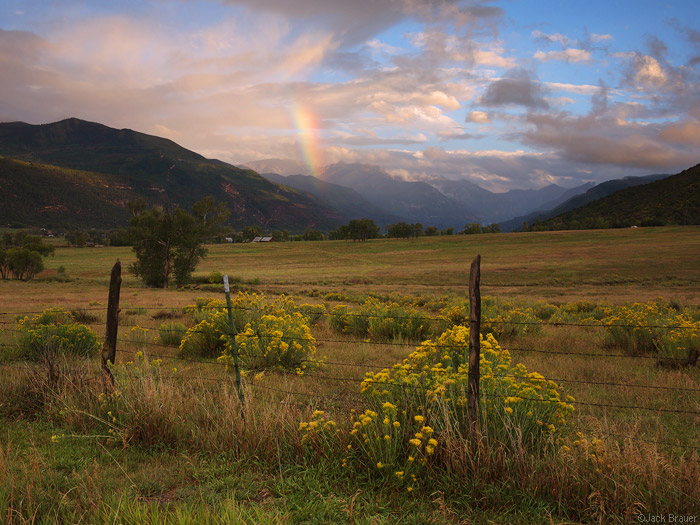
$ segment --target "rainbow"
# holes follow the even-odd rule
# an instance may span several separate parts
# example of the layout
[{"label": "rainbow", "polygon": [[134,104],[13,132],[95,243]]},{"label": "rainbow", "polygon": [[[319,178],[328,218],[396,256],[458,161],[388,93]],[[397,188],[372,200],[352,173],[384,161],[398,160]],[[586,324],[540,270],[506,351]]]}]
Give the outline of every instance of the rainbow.
[{"label": "rainbow", "polygon": [[299,140],[299,144],[303,160],[309,169],[309,174],[317,178],[321,178],[322,173],[322,169],[324,165],[322,148],[320,142],[320,124],[318,118],[309,110],[299,104],[295,104],[290,112],[293,127],[296,129]]}]

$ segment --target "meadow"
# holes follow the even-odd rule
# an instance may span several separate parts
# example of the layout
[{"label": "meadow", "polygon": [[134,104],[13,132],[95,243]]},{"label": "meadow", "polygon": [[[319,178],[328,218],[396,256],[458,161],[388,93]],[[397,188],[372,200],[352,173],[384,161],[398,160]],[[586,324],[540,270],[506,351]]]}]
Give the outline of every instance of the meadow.
[{"label": "meadow", "polygon": [[[125,270],[134,258],[129,248],[70,248],[59,245],[43,273],[31,282],[0,281],[0,375],[0,519],[10,523],[232,523],[326,522],[623,523],[650,515],[698,516],[700,512],[700,367],[682,362],[700,340],[700,227],[678,227],[433,237],[409,240],[337,241],[209,246],[209,255],[195,272],[196,283],[183,289],[148,290]],[[103,338],[109,271],[118,257],[124,267],[115,390],[105,390],[97,356],[87,359],[54,351],[51,359],[18,359],[27,327],[47,308],[59,307]],[[483,419],[477,435],[464,428],[459,387],[463,378],[464,325],[469,263],[481,254],[484,348]],[[243,366],[243,400],[239,401],[224,327],[222,274],[231,278]],[[302,339],[310,344],[289,364],[261,359],[284,354]]]}]

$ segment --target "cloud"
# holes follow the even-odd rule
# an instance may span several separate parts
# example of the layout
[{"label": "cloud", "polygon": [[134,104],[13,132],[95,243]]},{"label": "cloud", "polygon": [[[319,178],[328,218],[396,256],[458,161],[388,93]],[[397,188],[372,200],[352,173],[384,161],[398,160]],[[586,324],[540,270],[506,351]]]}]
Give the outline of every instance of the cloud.
[{"label": "cloud", "polygon": [[465,120],[467,122],[471,122],[481,124],[490,123],[491,119],[490,115],[486,112],[482,111],[471,111],[467,116]]},{"label": "cloud", "polygon": [[574,162],[592,164],[601,164],[650,169],[673,169],[687,167],[697,161],[697,153],[661,143],[657,140],[654,127],[631,123],[622,119],[589,115],[576,117],[563,113],[552,115],[529,115],[526,121],[534,127],[523,134],[523,142],[538,147],[545,147],[559,153],[565,158]]},{"label": "cloud", "polygon": [[567,46],[570,41],[569,37],[560,33],[556,33],[548,34],[543,32],[539,30],[535,30],[530,35],[537,41],[548,43],[558,43],[563,46]]},{"label": "cloud", "polygon": [[533,74],[524,69],[515,69],[509,71],[504,78],[492,82],[487,88],[483,96],[479,98],[479,103],[486,106],[507,106],[512,105],[525,107],[532,110],[539,109],[547,109],[549,106],[544,97],[546,93],[546,88],[535,79]]},{"label": "cloud", "polygon": [[592,33],[590,36],[591,41],[596,42],[598,42],[609,41],[613,39],[612,35],[608,34],[600,34]]},{"label": "cloud", "polygon": [[666,84],[667,80],[666,76],[661,66],[657,60],[651,56],[639,54],[635,56],[633,65],[632,82],[638,86],[646,88],[656,88],[661,87]]},{"label": "cloud", "polygon": [[554,51],[546,52],[538,51],[534,54],[533,58],[544,61],[557,60],[573,63],[578,63],[589,62],[592,58],[590,52],[582,49],[569,48],[561,51]]},{"label": "cloud", "polygon": [[593,95],[599,91],[599,86],[590,85],[582,84],[581,85],[565,83],[550,82],[546,82],[545,85],[553,90],[559,90],[576,94],[585,95]]},{"label": "cloud", "polygon": [[680,145],[684,145],[692,147],[700,147],[700,124],[697,120],[686,119],[666,125],[659,133],[659,138],[664,141]]}]

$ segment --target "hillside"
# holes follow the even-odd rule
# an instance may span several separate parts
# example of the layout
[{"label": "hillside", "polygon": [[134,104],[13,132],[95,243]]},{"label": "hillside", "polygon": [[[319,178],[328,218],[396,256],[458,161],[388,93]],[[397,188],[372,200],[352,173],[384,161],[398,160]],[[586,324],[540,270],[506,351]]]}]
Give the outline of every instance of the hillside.
[{"label": "hillside", "polygon": [[657,174],[638,177],[631,176],[607,181],[593,186],[584,193],[569,195],[566,199],[548,203],[540,207],[538,211],[525,214],[500,223],[501,231],[508,232],[521,228],[525,222],[531,225],[538,221],[542,222],[612,194],[623,189],[656,181],[668,177],[670,174]]},{"label": "hillside", "polygon": [[541,229],[551,230],[617,227],[625,227],[635,225],[700,225],[700,164],[676,175],[670,176],[650,183],[627,188],[547,220],[541,224]]},{"label": "hillside", "polygon": [[[125,129],[121,130],[77,119],[68,119],[54,124],[34,125],[17,122],[0,124],[0,155],[26,164],[5,164],[0,176],[5,191],[0,196],[0,205],[14,210],[24,218],[4,211],[2,215],[30,225],[42,226],[49,208],[52,218],[60,224],[100,227],[112,227],[116,221],[126,220],[126,201],[141,197],[152,203],[166,203],[187,207],[208,194],[228,204],[232,212],[231,224],[236,227],[255,224],[271,228],[286,228],[297,231],[309,227],[328,229],[342,223],[343,217],[335,210],[308,194],[270,182],[251,170],[238,168],[220,161],[207,159],[169,140]],[[101,201],[107,209],[120,208],[113,213],[91,211]],[[100,184],[111,189],[123,189],[125,193],[96,191]],[[33,180],[31,186],[18,179]],[[36,185],[42,185],[42,190],[31,190]],[[76,170],[80,173],[70,173],[64,170]]]}]

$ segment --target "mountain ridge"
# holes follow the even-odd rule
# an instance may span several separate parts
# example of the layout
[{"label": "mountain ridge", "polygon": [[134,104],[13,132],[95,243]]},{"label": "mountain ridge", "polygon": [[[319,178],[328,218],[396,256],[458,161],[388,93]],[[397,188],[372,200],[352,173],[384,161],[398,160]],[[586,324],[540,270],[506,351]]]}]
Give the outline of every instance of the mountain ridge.
[{"label": "mountain ridge", "polygon": [[[206,195],[211,195],[228,204],[232,212],[231,223],[235,228],[255,224],[271,228],[305,229],[310,228],[330,229],[342,223],[343,216],[311,195],[270,182],[251,170],[239,168],[221,161],[209,159],[182,147],[170,140],[126,129],[119,130],[97,123],[72,118],[50,124],[34,125],[20,122],[0,123],[0,155],[27,164],[13,166],[13,171],[0,173],[0,183],[4,186],[14,185],[26,193],[12,198],[22,198],[41,217],[40,210],[52,205],[48,194],[34,194],[34,201],[28,188],[12,181],[10,176],[25,177],[54,190],[54,194],[66,197],[65,174],[57,179],[50,176],[62,170],[77,170],[88,174],[93,178],[116,177],[134,199],[143,198],[152,204],[162,204],[164,200],[173,205],[188,207]],[[101,220],[77,209],[72,217],[67,211],[62,223],[94,227],[108,226]],[[4,210],[12,207],[8,191],[0,195],[0,204]],[[12,222],[7,212],[0,212],[0,221]],[[52,172],[45,167],[52,166],[58,169]]]}]

